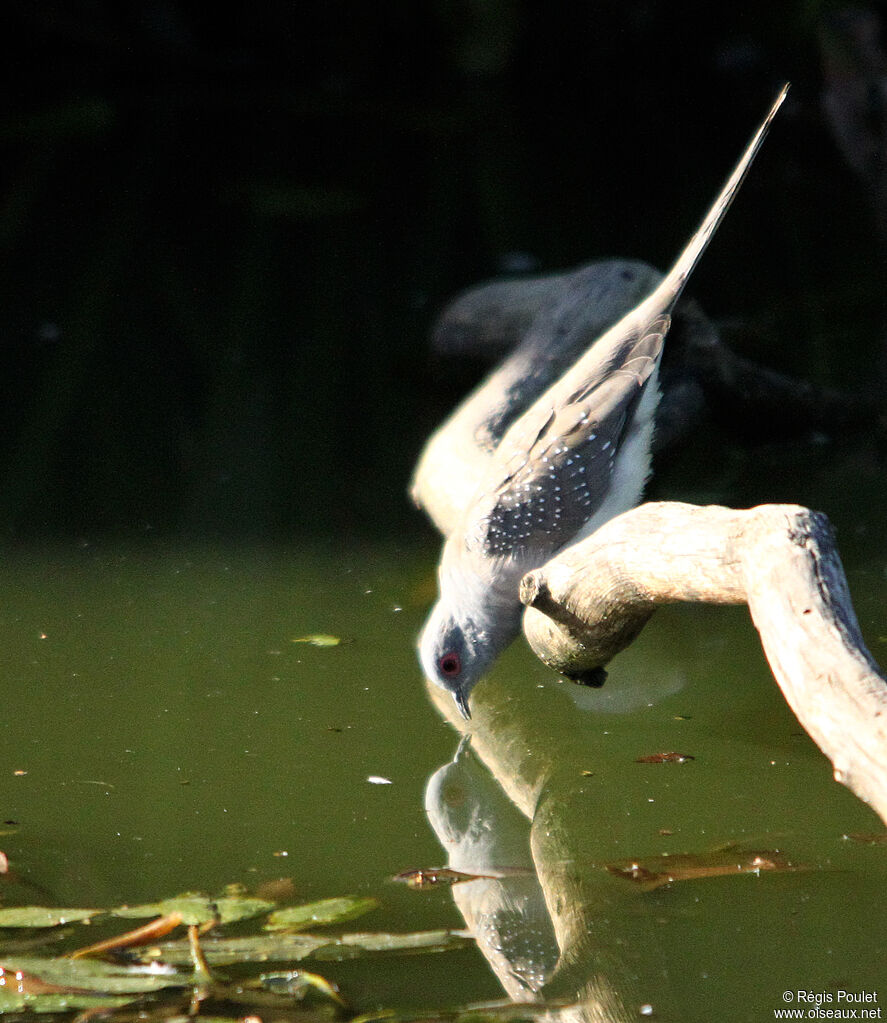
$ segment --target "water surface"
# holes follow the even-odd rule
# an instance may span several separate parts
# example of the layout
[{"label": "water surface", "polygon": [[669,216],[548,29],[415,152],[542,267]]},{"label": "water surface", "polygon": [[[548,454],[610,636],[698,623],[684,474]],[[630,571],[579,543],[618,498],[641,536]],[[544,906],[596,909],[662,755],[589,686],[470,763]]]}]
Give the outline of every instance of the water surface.
[{"label": "water surface", "polygon": [[[474,950],[386,964],[344,963],[330,970],[356,1005],[449,1006],[511,994],[570,996],[593,989],[619,1020],[651,1002],[662,1018],[709,1019],[729,1002],[731,1019],[760,1019],[789,987],[876,989],[884,963],[883,899],[886,849],[845,837],[884,831],[874,815],[831,777],[830,766],[804,733],[778,693],[744,609],[676,607],[659,613],[634,647],[618,658],[602,691],[585,690],[559,679],[516,643],[475,693],[474,736],[454,766],[459,736],[428,701],[412,647],[432,592],[436,551],[425,539],[398,544],[234,545],[147,543],[137,546],[79,544],[17,548],[5,557],[0,642],[4,694],[2,798],[6,849],[14,869],[8,901],[104,906],[291,876],[299,900],[355,891],[382,899],[365,928],[401,930],[465,926],[460,909],[510,938],[525,925],[542,935],[529,961],[541,979],[536,988]],[[708,856],[733,845],[785,856],[797,870],[691,880],[645,892],[606,869],[617,861],[666,853]],[[479,852],[498,867],[529,870],[522,880],[472,883],[423,894],[390,883],[396,871],[446,863],[467,806],[490,840]],[[862,626],[877,657],[883,639],[883,550],[858,541],[879,511],[873,497],[848,538],[846,563]],[[686,764],[638,765],[638,756],[674,749],[694,756]],[[336,635],[341,644],[322,648],[293,641],[317,633]],[[498,901],[503,898],[515,913],[503,922]],[[840,533],[850,525],[837,502]]]}]

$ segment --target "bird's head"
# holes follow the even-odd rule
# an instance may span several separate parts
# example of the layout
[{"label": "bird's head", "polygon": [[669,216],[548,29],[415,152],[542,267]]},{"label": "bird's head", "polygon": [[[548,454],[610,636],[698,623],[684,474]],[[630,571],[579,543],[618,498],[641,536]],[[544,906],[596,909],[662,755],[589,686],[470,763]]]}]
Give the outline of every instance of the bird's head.
[{"label": "bird's head", "polygon": [[520,630],[522,608],[518,594],[518,584],[522,571],[521,566],[506,559],[478,559],[460,534],[455,534],[445,542],[438,571],[440,595],[426,622],[418,642],[419,656],[426,677],[439,687],[451,694],[462,717],[469,720],[469,696],[474,687]]},{"label": "bird's head", "polygon": [[470,712],[468,702],[471,691],[490,665],[499,650],[489,643],[485,632],[472,619],[459,616],[442,598],[434,607],[422,631],[418,645],[421,664],[427,678],[452,696],[463,718],[470,719]]}]

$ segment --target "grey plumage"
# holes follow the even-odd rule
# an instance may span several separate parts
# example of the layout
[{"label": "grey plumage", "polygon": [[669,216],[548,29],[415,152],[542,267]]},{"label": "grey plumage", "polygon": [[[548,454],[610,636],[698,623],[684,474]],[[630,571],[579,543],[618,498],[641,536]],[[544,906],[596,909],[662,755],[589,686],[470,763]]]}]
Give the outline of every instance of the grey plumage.
[{"label": "grey plumage", "polygon": [[638,503],[649,472],[653,419],[658,398],[657,369],[674,304],[732,201],[786,93],[787,85],[780,93],[701,224],[666,276],[648,297],[609,329],[506,430],[468,507],[444,546],[439,572],[440,595],[419,640],[420,658],[427,677],[453,695],[462,714],[468,716],[468,694],[490,664],[519,631],[521,610],[517,589],[522,574],[546,562],[557,551],[594,531],[607,520]]},{"label": "grey plumage", "polygon": [[616,460],[644,392],[656,370],[669,320],[667,316],[657,318],[640,337],[629,338],[614,358],[598,366],[562,406],[552,409],[539,427],[535,416],[519,420],[520,430],[508,436],[513,453],[503,467],[499,456],[472,511],[472,526],[466,538],[469,548],[476,548],[487,558],[510,556],[520,559],[530,552],[549,555],[562,546],[566,537],[574,537],[604,503]]}]

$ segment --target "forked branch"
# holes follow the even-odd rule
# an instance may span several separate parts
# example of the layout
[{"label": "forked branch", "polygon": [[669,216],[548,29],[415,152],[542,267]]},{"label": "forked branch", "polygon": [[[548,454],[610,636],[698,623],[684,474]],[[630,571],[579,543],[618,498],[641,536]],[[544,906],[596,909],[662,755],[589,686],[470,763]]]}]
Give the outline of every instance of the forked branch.
[{"label": "forked branch", "polygon": [[871,806],[887,823],[887,682],[863,642],[827,517],[796,505],[766,505],[746,510],[662,502],[645,504],[614,519],[521,580],[521,600],[527,606],[523,628],[536,655],[558,671],[580,680],[595,680],[604,665],[635,638],[658,605],[672,602],[747,603],[775,678],[798,719],[833,764],[835,777]]}]

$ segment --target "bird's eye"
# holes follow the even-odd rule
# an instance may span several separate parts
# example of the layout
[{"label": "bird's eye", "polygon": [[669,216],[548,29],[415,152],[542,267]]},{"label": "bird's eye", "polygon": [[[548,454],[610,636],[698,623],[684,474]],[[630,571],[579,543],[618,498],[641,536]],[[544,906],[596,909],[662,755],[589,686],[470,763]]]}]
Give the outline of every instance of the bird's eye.
[{"label": "bird's eye", "polygon": [[461,661],[457,653],[447,653],[440,658],[439,663],[440,670],[444,676],[451,677],[457,676],[461,671]]}]

